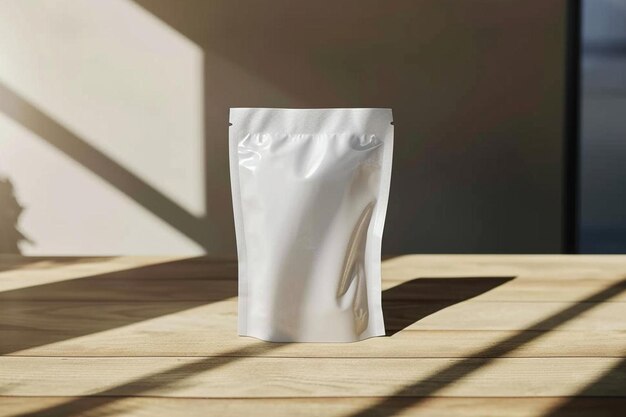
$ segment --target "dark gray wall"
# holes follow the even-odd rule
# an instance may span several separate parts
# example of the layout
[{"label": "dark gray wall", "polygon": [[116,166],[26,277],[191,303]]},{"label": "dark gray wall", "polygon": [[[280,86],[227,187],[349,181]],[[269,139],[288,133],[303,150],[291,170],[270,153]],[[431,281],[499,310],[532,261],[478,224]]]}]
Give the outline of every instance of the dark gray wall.
[{"label": "dark gray wall", "polygon": [[199,45],[205,53],[205,80],[207,192],[208,216],[214,220],[209,252],[233,252],[234,248],[227,156],[227,124],[229,107],[393,107],[396,141],[392,188],[383,250],[387,253],[426,252],[560,252],[562,241],[562,147],[565,2],[427,0],[393,1],[201,1],[136,0],[138,4]]}]

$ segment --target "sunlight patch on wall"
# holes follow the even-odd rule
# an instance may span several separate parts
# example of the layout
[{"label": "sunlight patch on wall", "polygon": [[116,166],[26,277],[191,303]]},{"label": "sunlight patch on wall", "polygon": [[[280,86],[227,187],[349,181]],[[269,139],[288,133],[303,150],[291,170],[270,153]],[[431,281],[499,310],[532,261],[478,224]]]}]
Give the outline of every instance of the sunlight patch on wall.
[{"label": "sunlight patch on wall", "polygon": [[91,255],[146,254],[202,254],[202,248],[109,184],[0,112],[0,178],[7,178],[13,183],[15,199],[24,208],[16,226],[27,240],[19,242],[21,253],[27,255],[69,255],[80,254]]},{"label": "sunlight patch on wall", "polygon": [[[42,112],[180,207],[191,216],[200,218],[205,215],[204,176],[203,52],[198,46],[129,0],[46,0],[35,2],[8,0],[3,3],[0,19],[0,82]],[[0,137],[0,153],[6,169],[18,169],[21,173],[4,172],[18,181],[19,192],[34,200],[24,215],[23,226],[39,236],[39,242],[24,248],[29,253],[131,253],[156,253],[170,247],[176,252],[196,253],[198,246],[157,220],[146,215],[147,211],[89,174],[86,169],[40,145],[16,143],[16,137],[9,137],[4,119]],[[61,235],[56,237],[45,235],[61,225],[89,232],[99,242],[75,241]],[[55,224],[44,224],[43,219],[54,211]],[[97,206],[106,220],[99,216],[97,223],[92,223]],[[48,197],[38,196],[25,185],[29,184]],[[47,191],[35,184],[40,180],[47,182]],[[162,242],[150,241],[158,235]],[[45,134],[36,140],[46,142]],[[12,146],[9,161],[7,149]],[[129,226],[141,223],[141,228]]]}]

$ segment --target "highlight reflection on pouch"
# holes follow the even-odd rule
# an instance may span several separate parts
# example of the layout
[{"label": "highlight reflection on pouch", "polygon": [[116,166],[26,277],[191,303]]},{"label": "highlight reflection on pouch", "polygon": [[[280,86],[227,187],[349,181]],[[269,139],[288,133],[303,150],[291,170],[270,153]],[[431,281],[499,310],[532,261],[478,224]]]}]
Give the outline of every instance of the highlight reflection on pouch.
[{"label": "highlight reflection on pouch", "polygon": [[352,235],[346,252],[346,256],[343,269],[343,273],[337,289],[337,299],[346,293],[352,280],[355,276],[354,271],[358,264],[362,264],[364,259],[365,241],[367,229],[369,225],[375,203],[369,203],[366,207],[357,222]]},{"label": "highlight reflection on pouch", "polygon": [[351,137],[350,142],[352,148],[356,150],[366,150],[374,148],[382,145],[382,141],[374,135],[356,135]]},{"label": "highlight reflection on pouch", "polygon": [[356,285],[352,307],[354,315],[355,333],[358,334],[362,333],[367,327],[369,316],[369,312],[367,296],[367,282],[364,264],[367,230],[369,226],[375,204],[372,202],[367,205],[356,224],[347,249],[342,275],[337,290],[337,298],[339,299],[346,294],[351,285]]},{"label": "highlight reflection on pouch", "polygon": [[240,141],[238,145],[237,150],[239,157],[239,165],[252,171],[253,172],[261,158],[261,153],[255,150],[252,145],[251,147],[252,135],[248,134]]}]

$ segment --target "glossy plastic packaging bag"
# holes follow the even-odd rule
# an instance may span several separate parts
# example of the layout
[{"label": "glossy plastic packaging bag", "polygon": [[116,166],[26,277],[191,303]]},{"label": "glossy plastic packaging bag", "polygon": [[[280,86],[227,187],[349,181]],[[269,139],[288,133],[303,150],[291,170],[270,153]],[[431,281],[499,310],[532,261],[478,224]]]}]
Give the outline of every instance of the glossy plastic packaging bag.
[{"label": "glossy plastic packaging bag", "polygon": [[230,111],[229,143],[231,180],[239,264],[238,330],[240,335],[278,342],[350,342],[385,334],[381,300],[381,242],[390,184],[393,140],[392,114],[390,109],[302,109],[234,108]]}]

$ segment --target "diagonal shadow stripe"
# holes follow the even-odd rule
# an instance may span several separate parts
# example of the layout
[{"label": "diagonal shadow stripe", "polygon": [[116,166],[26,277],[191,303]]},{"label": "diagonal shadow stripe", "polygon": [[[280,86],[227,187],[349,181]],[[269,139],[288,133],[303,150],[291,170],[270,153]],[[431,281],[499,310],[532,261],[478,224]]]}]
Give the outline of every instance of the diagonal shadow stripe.
[{"label": "diagonal shadow stripe", "polygon": [[164,221],[204,248],[208,249],[208,239],[211,225],[207,217],[196,217],[165,195],[109,157],[89,144],[67,128],[60,124],[47,114],[6,86],[0,83],[0,110],[9,117],[26,128],[69,157],[107,182]]},{"label": "diagonal shadow stripe", "polygon": [[[622,280],[578,302],[567,308],[544,319],[508,338],[494,345],[479,351],[474,354],[439,371],[428,377],[397,391],[376,404],[353,414],[349,417],[387,417],[395,415],[410,407],[414,406],[442,389],[471,374],[490,363],[493,359],[504,356],[520,347],[533,341],[546,334],[545,328],[554,329],[561,326],[598,305],[618,295],[626,290],[626,280]],[[398,397],[405,397],[399,402]]]}]

